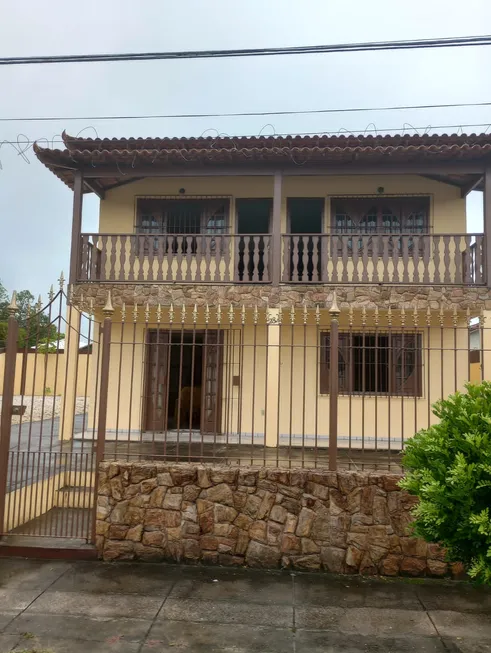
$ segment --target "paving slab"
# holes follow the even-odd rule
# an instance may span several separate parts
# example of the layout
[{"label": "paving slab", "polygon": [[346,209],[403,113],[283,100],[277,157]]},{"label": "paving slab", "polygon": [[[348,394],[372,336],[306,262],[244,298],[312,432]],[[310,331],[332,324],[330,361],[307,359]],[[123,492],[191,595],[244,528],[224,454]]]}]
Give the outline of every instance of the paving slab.
[{"label": "paving slab", "polygon": [[280,627],[293,627],[293,607],[286,605],[260,605],[242,602],[210,601],[175,599],[168,598],[164,604],[159,614],[158,619],[192,622],[210,622],[228,624],[261,625]]},{"label": "paving slab", "polygon": [[221,570],[218,573],[211,571],[198,579],[191,577],[185,577],[177,581],[169,595],[169,599],[186,599],[212,601],[239,601],[248,603],[286,605],[293,605],[293,580],[290,574],[277,574],[259,573],[247,574]]},{"label": "paving slab", "polygon": [[161,607],[163,599],[155,597],[147,597],[130,594],[105,594],[101,595],[90,593],[53,591],[44,593],[27,610],[28,614],[40,613],[48,615],[53,614],[65,614],[80,615],[92,617],[119,617],[130,616],[134,618],[153,619]]},{"label": "paving slab", "polygon": [[236,625],[223,624],[193,623],[186,626],[180,621],[173,621],[163,620],[155,623],[148,636],[146,644],[150,651],[154,649],[158,651],[183,651],[191,653],[286,653],[293,652],[293,633],[291,629],[277,629],[251,625]]},{"label": "paving slab", "polygon": [[317,605],[324,606],[389,608],[407,609],[419,611],[424,609],[413,585],[387,580],[369,579],[356,576],[340,576],[305,574],[295,574],[294,578],[295,586],[295,604],[300,605]]},{"label": "paving slab", "polygon": [[491,588],[473,585],[464,582],[440,581],[436,581],[415,586],[416,593],[427,610],[454,610],[458,612],[474,612],[491,614]]},{"label": "paving slab", "polygon": [[134,643],[121,641],[103,642],[92,642],[89,650],[86,640],[82,640],[61,638],[41,638],[18,644],[12,651],[20,653],[105,653],[109,651],[113,653],[139,653],[141,645],[138,643]]},{"label": "paving slab", "polygon": [[380,636],[415,635],[425,635],[429,636],[437,634],[427,614],[423,611],[371,608],[351,608],[347,609],[330,606],[323,607],[315,606],[295,607],[295,623],[297,628],[317,630],[328,630],[353,634]]},{"label": "paving slab", "polygon": [[70,562],[47,560],[46,561],[17,558],[0,558],[0,589],[4,590],[7,589],[28,590],[39,589],[40,591],[46,589],[64,573],[71,568]]},{"label": "paving slab", "polygon": [[4,611],[0,612],[0,631],[1,631],[7,627],[10,622],[12,622],[21,611]]},{"label": "paving slab", "polygon": [[18,590],[14,588],[12,589],[0,589],[0,612],[5,612],[20,611],[25,609],[41,595],[41,590],[37,589],[31,590]]},{"label": "paving slab", "polygon": [[15,647],[19,641],[19,635],[0,634],[0,653],[7,653],[11,651]]},{"label": "paving slab", "polygon": [[341,633],[299,630],[295,635],[295,653],[448,653],[440,639],[436,637],[409,636],[405,637],[379,637],[341,634]]},{"label": "paving slab", "polygon": [[85,563],[79,563],[71,568],[50,587],[50,591],[102,593],[141,594],[147,596],[166,597],[177,579],[183,576],[177,568],[153,565],[149,566],[142,564],[138,565],[119,563],[100,563],[96,565],[90,562]]},{"label": "paving slab", "polygon": [[133,642],[140,642],[144,639],[152,624],[152,620],[147,620],[122,617],[92,617],[94,618],[70,615],[50,615],[26,613],[22,613],[3,628],[5,633],[14,634],[30,633],[37,637],[47,637],[56,638],[62,634],[65,638],[74,639],[80,639],[92,642],[96,641],[121,640]]},{"label": "paving slab", "polygon": [[185,651],[191,653],[395,653],[491,653],[491,632],[490,591],[464,583],[424,580],[419,581],[372,579],[357,577],[212,567],[125,563],[36,561],[17,559],[0,559],[0,652],[46,650],[55,653],[103,652],[132,653]]},{"label": "paving slab", "polygon": [[465,640],[472,639],[488,639],[491,643],[491,618],[488,614],[466,613],[461,613],[453,611],[434,610],[429,613],[433,622],[439,633],[443,637],[460,637]]},{"label": "paving slab", "polygon": [[446,647],[447,653],[491,653],[491,642],[489,639],[486,641],[473,638],[469,639],[465,638],[458,638],[452,639],[448,638],[444,638],[443,641]]}]

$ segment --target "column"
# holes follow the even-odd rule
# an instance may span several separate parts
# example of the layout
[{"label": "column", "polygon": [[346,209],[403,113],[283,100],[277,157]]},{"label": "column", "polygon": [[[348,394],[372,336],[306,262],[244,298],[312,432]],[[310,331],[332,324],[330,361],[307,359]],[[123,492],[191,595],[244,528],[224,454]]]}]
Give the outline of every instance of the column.
[{"label": "column", "polygon": [[80,240],[82,225],[83,184],[83,177],[81,171],[75,171],[74,176],[73,216],[72,217],[72,231],[69,280],[69,284],[75,283],[79,272],[79,262]]},{"label": "column", "polygon": [[273,287],[279,287],[281,276],[281,252],[282,248],[281,235],[281,215],[282,193],[282,172],[276,172],[274,176],[273,201],[272,230],[272,242],[270,254],[271,278]]},{"label": "column", "polygon": [[483,221],[485,240],[485,251],[484,262],[486,267],[485,271],[487,287],[491,288],[491,168],[486,168],[484,176],[483,207]]},{"label": "column", "polygon": [[280,359],[280,320],[279,309],[274,309],[268,308],[266,317],[267,321],[268,336],[267,347],[267,378],[266,397],[267,401],[266,410],[265,437],[265,444],[269,447],[277,447],[279,443],[278,403],[280,398],[279,393]]},{"label": "column", "polygon": [[[61,387],[63,392],[57,400],[61,402],[60,407],[60,421],[59,438],[64,441],[73,439],[76,400],[77,390],[77,379],[81,320],[81,312],[75,307],[70,304],[67,308],[67,321],[64,345],[64,362],[63,369],[59,370],[60,380],[65,384]],[[60,373],[64,372],[64,376]]]}]

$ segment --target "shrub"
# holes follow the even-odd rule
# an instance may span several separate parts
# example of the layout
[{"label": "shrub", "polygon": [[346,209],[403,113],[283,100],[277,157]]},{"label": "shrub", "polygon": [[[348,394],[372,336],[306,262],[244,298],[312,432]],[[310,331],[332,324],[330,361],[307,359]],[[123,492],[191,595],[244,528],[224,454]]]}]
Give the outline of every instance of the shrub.
[{"label": "shrub", "polygon": [[470,576],[481,582],[491,584],[491,383],[484,382],[479,385],[466,385],[467,393],[457,393],[434,404],[433,411],[440,421],[428,429],[420,431],[407,444],[403,459],[406,475],[400,484],[402,488],[419,498],[419,504],[413,509],[414,521],[414,534],[428,541],[440,543],[447,549],[448,561],[460,561],[465,564]]}]

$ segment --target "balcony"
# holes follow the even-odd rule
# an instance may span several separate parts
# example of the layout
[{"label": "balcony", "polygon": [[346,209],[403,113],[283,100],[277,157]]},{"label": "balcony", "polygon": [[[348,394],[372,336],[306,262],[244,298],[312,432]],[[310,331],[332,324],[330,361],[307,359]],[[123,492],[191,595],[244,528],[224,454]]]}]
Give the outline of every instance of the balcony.
[{"label": "balcony", "polygon": [[[284,284],[396,284],[477,286],[486,284],[484,234],[343,234],[282,234],[276,257],[273,234],[240,235],[214,234],[82,234],[78,253],[77,282],[209,284],[269,284],[277,277]],[[274,266],[280,267],[280,275],[274,275]]]}]

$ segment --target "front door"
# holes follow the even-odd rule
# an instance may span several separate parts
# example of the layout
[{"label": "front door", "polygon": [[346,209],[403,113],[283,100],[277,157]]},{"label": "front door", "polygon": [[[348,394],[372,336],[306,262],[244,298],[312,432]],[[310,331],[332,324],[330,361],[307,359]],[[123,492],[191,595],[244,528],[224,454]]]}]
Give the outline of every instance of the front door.
[{"label": "front door", "polygon": [[201,429],[202,433],[221,433],[222,372],[223,350],[223,331],[206,331],[204,339],[204,358],[203,371],[202,394]]},{"label": "front door", "polygon": [[157,330],[147,332],[147,369],[144,393],[144,420],[145,430],[162,432],[166,430],[167,420],[169,365],[169,358],[170,352],[168,331]]},{"label": "front door", "polygon": [[190,428],[201,428],[201,433],[219,433],[221,429],[221,396],[222,388],[223,332],[215,330],[193,330],[175,331],[148,331],[146,361],[146,378],[144,396],[144,428],[148,431],[186,430]]}]

